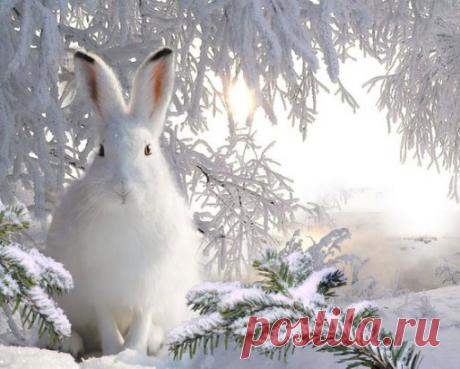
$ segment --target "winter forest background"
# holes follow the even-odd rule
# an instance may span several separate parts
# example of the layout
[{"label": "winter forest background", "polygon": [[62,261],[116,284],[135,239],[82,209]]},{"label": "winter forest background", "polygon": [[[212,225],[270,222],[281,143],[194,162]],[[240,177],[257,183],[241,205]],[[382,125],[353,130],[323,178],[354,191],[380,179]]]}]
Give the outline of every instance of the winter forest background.
[{"label": "winter forest background", "polygon": [[[431,259],[446,232],[437,234],[430,220],[435,218],[443,224],[460,220],[455,214],[440,219],[432,202],[449,204],[442,209],[457,210],[459,198],[460,144],[460,4],[453,0],[250,0],[163,0],[113,1],[13,0],[0,2],[0,197],[3,204],[25,203],[32,217],[32,231],[22,236],[25,244],[40,248],[48,218],[67,182],[82,175],[96,145],[91,113],[76,94],[73,67],[73,51],[82,48],[102,56],[119,74],[125,92],[129,88],[130,75],[149,52],[165,45],[175,50],[177,79],[167,125],[162,144],[180,187],[193,209],[197,229],[204,235],[202,248],[210,275],[219,280],[246,279],[253,261],[266,246],[284,245],[296,229],[317,240],[336,228],[354,226],[358,231],[355,241],[364,252],[345,246],[347,254],[335,254],[346,266],[353,282],[350,293],[369,298],[384,296],[375,292],[375,276],[360,277],[368,256],[388,254],[388,247],[397,243],[396,252],[415,250],[409,258]],[[326,151],[343,151],[342,141],[364,132],[361,142],[368,151],[350,157],[378,170],[370,173],[385,181],[378,173],[401,173],[413,163],[438,170],[441,186],[424,187],[440,201],[422,197],[394,209],[397,223],[412,222],[424,212],[435,216],[397,235],[397,241],[381,241],[380,208],[363,207],[374,216],[357,216],[356,209],[371,196],[358,180],[331,185],[317,178],[341,179],[356,175],[337,166],[326,167],[317,155],[318,163],[312,164],[301,155],[325,149],[313,140],[320,124],[325,124]],[[426,279],[426,284],[415,284],[419,289],[459,283],[458,240],[451,232],[445,257],[452,259],[438,264],[429,276],[415,275],[413,280]],[[381,149],[380,140],[387,140],[386,130],[393,132],[392,155],[409,162],[398,172],[386,172],[379,162],[366,164],[366,156]],[[342,118],[354,111],[356,119],[370,111],[366,124],[348,128]],[[66,279],[51,288],[66,289]],[[377,116],[369,105],[376,103],[381,113]],[[397,273],[397,265],[386,278],[393,279]],[[423,183],[412,182],[415,193]],[[327,127],[326,119],[336,122]],[[407,211],[408,217],[396,218]]]}]

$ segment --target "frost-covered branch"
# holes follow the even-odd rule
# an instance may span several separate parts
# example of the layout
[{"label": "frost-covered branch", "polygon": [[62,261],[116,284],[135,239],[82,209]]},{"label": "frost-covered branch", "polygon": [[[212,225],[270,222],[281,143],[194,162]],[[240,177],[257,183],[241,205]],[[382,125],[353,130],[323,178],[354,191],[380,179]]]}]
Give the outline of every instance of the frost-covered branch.
[{"label": "frost-covered branch", "polygon": [[458,27],[460,12],[458,1],[448,0],[420,0],[401,2],[380,0],[376,2],[381,14],[373,25],[373,32],[375,39],[373,43],[378,57],[387,67],[387,75],[376,77],[369,82],[368,87],[379,86],[381,95],[377,105],[386,111],[389,125],[396,124],[402,136],[401,157],[403,161],[410,153],[421,165],[423,157],[427,157],[436,168],[443,167],[451,172],[450,196],[458,201],[458,176],[460,168],[459,144],[460,140],[460,96],[458,92],[460,60],[460,31]]},{"label": "frost-covered branch", "polygon": [[456,252],[449,260],[445,260],[444,264],[436,268],[435,273],[436,280],[439,285],[443,286],[456,285],[460,285],[460,252]]},{"label": "frost-covered branch", "polygon": [[[229,102],[229,87],[242,75],[253,96],[254,108],[262,112],[267,122],[276,123],[282,117],[291,121],[305,140],[308,126],[316,118],[318,93],[333,91],[354,110],[359,106],[340,80],[340,62],[352,58],[351,51],[358,47],[367,55],[377,58],[387,65],[388,74],[370,81],[370,85],[380,85],[382,94],[378,106],[387,110],[390,122],[396,121],[403,136],[402,157],[413,147],[419,159],[426,154],[436,163],[458,174],[458,124],[460,116],[457,69],[460,52],[457,22],[459,10],[454,1],[311,0],[218,0],[209,2],[198,0],[87,1],[73,0],[18,0],[1,2],[0,7],[0,171],[0,197],[4,203],[14,203],[25,191],[33,193],[33,200],[26,203],[37,217],[44,217],[51,208],[48,199],[63,191],[65,183],[83,173],[90,154],[97,144],[90,107],[76,96],[72,57],[75,49],[81,48],[98,53],[111,64],[119,75],[125,92],[129,91],[130,74],[150,51],[166,44],[175,50],[177,62],[177,76],[164,146],[175,170],[177,181],[189,199],[204,208],[196,214],[197,226],[204,235],[212,267],[229,277],[240,273],[249,266],[253,257],[264,243],[272,244],[270,229],[283,227],[296,205],[289,183],[266,153],[266,147],[258,147],[250,128],[240,129],[232,114]],[[228,126],[226,146],[214,147],[200,139],[201,132],[214,129],[209,119],[218,113]],[[450,193],[456,198],[457,178],[454,174]],[[254,114],[253,110],[246,121],[250,127]]]},{"label": "frost-covered branch", "polygon": [[274,246],[276,242],[270,234],[274,230],[282,230],[292,219],[294,211],[300,207],[292,196],[290,181],[275,170],[277,164],[269,156],[269,147],[261,148],[256,144],[255,133],[250,134],[247,129],[236,130],[233,141],[215,150],[201,140],[188,144],[176,138],[175,132],[168,130],[169,144],[168,152],[172,153],[172,160],[175,166],[180,166],[178,173],[186,173],[191,177],[182,185],[189,188],[190,200],[199,205],[200,211],[194,214],[198,229],[206,236],[205,255],[209,256],[208,267],[222,274],[224,278],[240,277],[251,264],[254,257],[266,245]]}]

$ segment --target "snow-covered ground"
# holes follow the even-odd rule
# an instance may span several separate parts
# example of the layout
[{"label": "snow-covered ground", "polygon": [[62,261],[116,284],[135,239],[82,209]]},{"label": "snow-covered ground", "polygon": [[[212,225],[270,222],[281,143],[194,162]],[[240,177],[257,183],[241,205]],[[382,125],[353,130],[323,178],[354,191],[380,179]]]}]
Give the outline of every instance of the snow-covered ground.
[{"label": "snow-covered ground", "polygon": [[[102,369],[139,369],[143,368],[170,369],[227,369],[234,368],[269,369],[282,368],[299,369],[310,368],[333,369],[345,368],[344,364],[338,364],[333,354],[317,352],[309,348],[297,351],[295,355],[290,357],[287,363],[271,360],[254,354],[247,360],[240,360],[240,350],[217,350],[213,356],[197,356],[194,360],[174,361],[169,358],[161,359],[142,355],[130,350],[125,351],[115,356],[88,359],[79,364],[75,363],[70,355],[34,348],[23,348],[0,346],[0,368],[19,369]],[[379,306],[384,328],[394,331],[398,318],[428,318],[428,327],[432,318],[440,318],[440,327],[438,335],[440,345],[436,347],[425,346],[421,348],[423,360],[419,369],[451,369],[459,367],[460,355],[458,344],[460,340],[460,286],[455,286],[410,294],[394,298],[385,299],[377,301]],[[412,340],[416,329],[406,328],[405,339]]]}]

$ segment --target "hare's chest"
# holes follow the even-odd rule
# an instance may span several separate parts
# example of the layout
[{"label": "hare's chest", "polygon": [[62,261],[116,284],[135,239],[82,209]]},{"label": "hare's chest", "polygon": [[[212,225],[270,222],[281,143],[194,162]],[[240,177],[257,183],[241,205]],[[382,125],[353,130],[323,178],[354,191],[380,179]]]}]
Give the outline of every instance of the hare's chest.
[{"label": "hare's chest", "polygon": [[130,262],[134,263],[140,267],[148,260],[160,258],[165,252],[172,235],[166,228],[157,227],[155,220],[151,222],[146,222],[141,219],[135,217],[139,214],[129,213],[125,215],[115,214],[93,224],[87,229],[84,242],[86,246],[92,250],[93,260],[108,262],[107,265],[117,266],[119,264],[125,265]]},{"label": "hare's chest", "polygon": [[124,296],[130,296],[131,301],[142,297],[142,301],[148,297],[149,292],[157,279],[162,276],[164,267],[168,262],[168,250],[171,246],[172,238],[167,233],[149,225],[127,221],[119,217],[114,216],[100,221],[87,229],[86,233],[80,241],[80,246],[86,249],[82,254],[84,259],[81,264],[83,273],[81,277],[85,281],[89,281],[91,294],[97,296],[101,293],[107,301],[114,303]]}]

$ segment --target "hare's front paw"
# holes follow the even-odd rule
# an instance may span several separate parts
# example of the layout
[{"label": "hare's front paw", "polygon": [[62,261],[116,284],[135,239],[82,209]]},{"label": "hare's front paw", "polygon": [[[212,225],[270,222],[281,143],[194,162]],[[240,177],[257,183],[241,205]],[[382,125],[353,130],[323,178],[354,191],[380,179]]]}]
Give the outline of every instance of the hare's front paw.
[{"label": "hare's front paw", "polygon": [[128,333],[125,339],[124,347],[126,348],[133,349],[137,351],[145,354],[147,351],[147,343],[151,329],[152,324],[151,323],[152,318],[150,312],[144,312],[140,313],[135,313]]},{"label": "hare's front paw", "polygon": [[112,315],[108,312],[100,311],[98,314],[98,324],[101,341],[102,351],[103,355],[113,355],[118,354],[122,350],[123,344],[123,338],[117,326],[116,321]]},{"label": "hare's front paw", "polygon": [[110,339],[106,339],[108,338],[102,340],[102,354],[105,356],[116,355],[123,350],[123,348],[122,339],[121,339],[117,337],[111,337]]},{"label": "hare's front paw", "polygon": [[77,361],[81,359],[84,353],[84,347],[83,340],[80,335],[76,332],[72,330],[71,336],[68,338],[64,339],[60,346],[59,350],[63,352],[70,353]]},{"label": "hare's front paw", "polygon": [[160,327],[153,324],[149,336],[147,344],[147,351],[148,355],[156,356],[160,357],[161,356],[166,356],[167,352],[167,348],[164,344],[165,338],[165,334],[164,330]]}]

